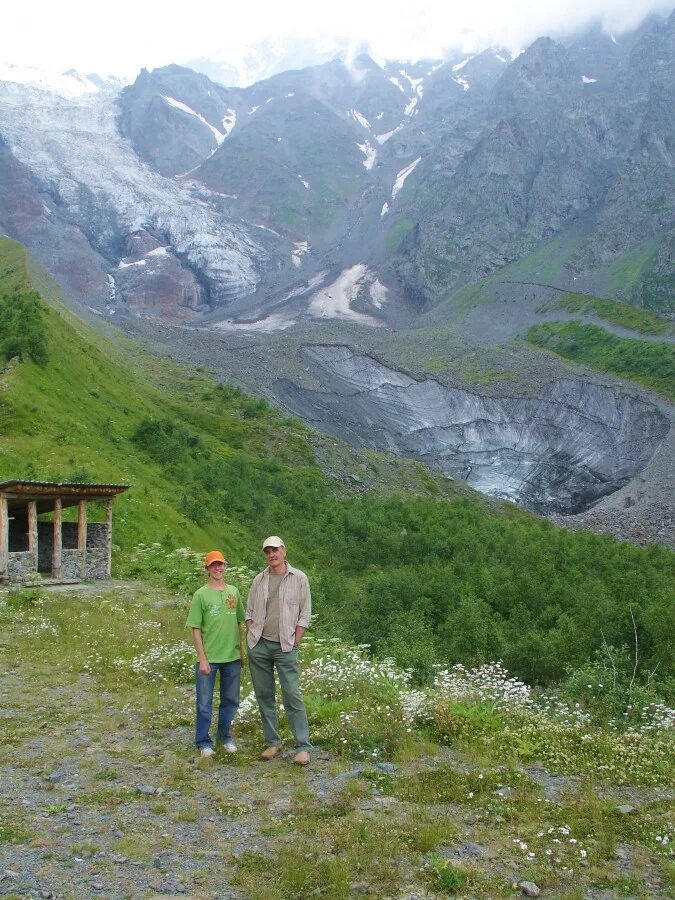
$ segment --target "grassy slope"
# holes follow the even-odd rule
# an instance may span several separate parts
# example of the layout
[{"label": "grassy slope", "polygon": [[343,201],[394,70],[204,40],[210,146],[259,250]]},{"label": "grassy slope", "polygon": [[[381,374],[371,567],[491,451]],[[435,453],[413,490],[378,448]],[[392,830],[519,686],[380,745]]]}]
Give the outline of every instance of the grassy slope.
[{"label": "grassy slope", "polygon": [[552,322],[535,325],[528,330],[526,337],[530,342],[550,350],[563,357],[644,385],[670,398],[675,397],[675,347],[666,343],[651,343],[630,338],[619,337],[598,326],[573,320],[565,323]]},{"label": "grassy slope", "polygon": [[[417,481],[423,497],[397,496],[411,464],[386,463],[390,496],[336,494],[336,485],[318,468],[305,426],[230,388],[215,385],[207,375],[149,357],[134,343],[113,344],[62,308],[46,308],[49,359],[44,368],[25,360],[0,373],[0,478],[72,479],[128,482],[133,488],[117,501],[115,539],[123,551],[116,559],[128,565],[128,552],[137,542],[161,541],[167,549],[187,545],[201,551],[220,544],[236,563],[259,566],[259,540],[264,533],[283,533],[293,550],[292,559],[312,573],[316,605],[326,630],[333,629],[426,672],[433,661],[503,658],[518,675],[546,682],[560,678],[565,664],[580,665],[600,644],[598,621],[603,621],[608,642],[631,645],[633,634],[627,600],[639,611],[642,659],[667,679],[667,634],[661,624],[672,581],[670,553],[659,546],[645,551],[599,536],[561,531],[510,504],[498,507],[428,473]],[[16,245],[2,242],[0,258],[9,278],[23,277]],[[143,447],[131,438],[143,422],[145,426]]]},{"label": "grassy slope", "polygon": [[[29,359],[12,365],[0,377],[0,431],[0,479],[21,477],[43,480],[96,480],[129,484],[133,488],[116,501],[115,540],[123,548],[154,540],[203,547],[218,543],[234,554],[251,545],[251,530],[235,519],[197,523],[182,514],[184,487],[171,468],[144,452],[130,438],[143,420],[172,421],[196,439],[209,459],[249,469],[263,467],[265,459],[286,465],[286,479],[301,493],[320,484],[325,492],[331,487],[316,464],[306,428],[299,421],[286,418],[265,405],[235,391],[218,391],[207,374],[153,358],[136,343],[116,334],[114,343],[72,314],[60,301],[59,288],[14,241],[0,240],[0,284],[5,288],[33,286],[49,301],[43,312],[48,333],[48,363],[42,368]],[[410,464],[402,463],[393,479],[407,482],[421,490],[443,483]]]},{"label": "grassy slope", "polygon": [[614,325],[648,335],[664,335],[672,333],[673,328],[666,319],[661,318],[649,310],[639,308],[625,302],[578,293],[565,293],[555,306],[575,312],[585,312],[594,313]]}]

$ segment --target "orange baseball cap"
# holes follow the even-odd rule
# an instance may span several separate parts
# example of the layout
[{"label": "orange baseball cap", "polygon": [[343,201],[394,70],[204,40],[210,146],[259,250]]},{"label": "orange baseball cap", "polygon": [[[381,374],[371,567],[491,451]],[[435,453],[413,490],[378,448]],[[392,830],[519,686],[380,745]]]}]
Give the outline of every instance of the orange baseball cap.
[{"label": "orange baseball cap", "polygon": [[206,567],[210,566],[212,563],[216,562],[227,563],[222,553],[218,550],[214,550],[207,553],[204,557],[204,563]]}]

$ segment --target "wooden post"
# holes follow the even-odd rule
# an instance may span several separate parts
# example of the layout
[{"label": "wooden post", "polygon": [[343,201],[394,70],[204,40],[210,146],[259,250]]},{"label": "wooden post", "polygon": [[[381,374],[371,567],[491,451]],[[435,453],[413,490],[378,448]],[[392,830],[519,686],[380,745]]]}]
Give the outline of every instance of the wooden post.
[{"label": "wooden post", "polygon": [[8,576],[9,550],[9,522],[8,505],[6,497],[0,495],[0,580],[5,580]]},{"label": "wooden post", "polygon": [[52,564],[52,576],[56,578],[60,577],[61,573],[62,557],[62,503],[61,498],[56,498],[54,502],[53,539]]},{"label": "wooden post", "polygon": [[111,574],[112,534],[112,522],[113,498],[111,497],[106,500],[105,542],[106,558],[106,573],[109,578]]},{"label": "wooden post", "polygon": [[78,551],[80,562],[80,577],[85,578],[86,574],[87,542],[87,500],[80,500],[78,506],[78,520],[77,543]]},{"label": "wooden post", "polygon": [[35,501],[28,501],[28,547],[32,557],[32,567],[36,573],[39,565],[38,546],[38,530],[37,505]]}]

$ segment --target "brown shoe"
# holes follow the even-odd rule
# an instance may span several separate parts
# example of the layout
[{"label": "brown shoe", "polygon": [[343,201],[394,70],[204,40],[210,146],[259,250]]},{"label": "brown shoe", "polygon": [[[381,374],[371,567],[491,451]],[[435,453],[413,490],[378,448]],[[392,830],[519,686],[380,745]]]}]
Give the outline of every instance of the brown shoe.
[{"label": "brown shoe", "polygon": [[295,764],[302,766],[307,766],[310,762],[310,757],[308,751],[298,751],[293,760]]},{"label": "brown shoe", "polygon": [[265,761],[269,761],[273,759],[277,756],[282,753],[282,748],[279,746],[270,746],[265,749],[261,754],[260,758]]}]

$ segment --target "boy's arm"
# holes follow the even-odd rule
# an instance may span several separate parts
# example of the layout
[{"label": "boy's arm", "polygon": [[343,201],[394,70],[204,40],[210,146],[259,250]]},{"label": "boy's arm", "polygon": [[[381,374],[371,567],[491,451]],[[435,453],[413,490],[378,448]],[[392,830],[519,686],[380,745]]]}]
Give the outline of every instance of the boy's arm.
[{"label": "boy's arm", "polygon": [[240,655],[240,659],[242,667],[244,668],[246,659],[243,646],[242,627],[242,623],[238,622],[239,645]]},{"label": "boy's arm", "polygon": [[201,629],[193,627],[192,629],[193,641],[199,660],[199,669],[202,674],[207,675],[211,673],[211,668],[204,651],[202,638]]}]

